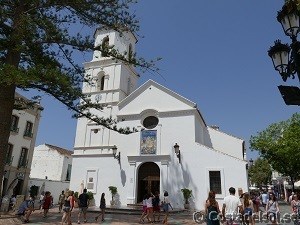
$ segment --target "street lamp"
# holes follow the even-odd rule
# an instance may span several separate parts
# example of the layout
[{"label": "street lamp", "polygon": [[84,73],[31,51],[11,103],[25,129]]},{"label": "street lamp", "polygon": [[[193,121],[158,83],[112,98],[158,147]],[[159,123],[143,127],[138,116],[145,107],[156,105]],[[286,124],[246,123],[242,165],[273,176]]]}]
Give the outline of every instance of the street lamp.
[{"label": "street lamp", "polygon": [[117,147],[115,144],[112,148],[114,158],[118,160],[118,161],[120,165],[120,150],[118,154],[117,153]]},{"label": "street lamp", "polygon": [[175,143],[174,148],[175,153],[179,160],[179,163],[181,163],[181,158],[179,146],[177,143]]},{"label": "street lamp", "polygon": [[[275,45],[271,47],[268,51],[268,55],[271,57],[275,70],[277,70],[285,83],[290,76],[293,80],[295,78],[295,74],[297,74],[300,83],[300,42],[296,40],[299,32],[300,23],[299,18],[300,13],[298,12],[296,1],[292,0],[285,4],[280,11],[278,11],[277,19],[281,24],[285,34],[291,38],[292,42],[290,45],[286,44],[282,44],[280,40],[275,40]],[[298,87],[288,86],[282,86],[278,86],[278,87],[287,105],[300,105],[300,90]]]},{"label": "street lamp", "polygon": [[254,162],[252,158],[249,160],[249,164],[251,168],[252,167]]}]

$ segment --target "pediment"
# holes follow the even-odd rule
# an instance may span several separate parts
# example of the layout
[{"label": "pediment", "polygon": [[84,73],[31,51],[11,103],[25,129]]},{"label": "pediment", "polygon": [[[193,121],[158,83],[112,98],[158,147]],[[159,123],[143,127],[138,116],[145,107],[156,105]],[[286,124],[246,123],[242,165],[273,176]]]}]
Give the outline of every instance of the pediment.
[{"label": "pediment", "polygon": [[132,93],[126,98],[118,104],[119,108],[119,115],[138,114],[145,111],[150,110],[154,110],[158,112],[183,111],[194,109],[198,106],[193,102],[187,99],[165,87],[157,83],[152,80],[149,80]]}]

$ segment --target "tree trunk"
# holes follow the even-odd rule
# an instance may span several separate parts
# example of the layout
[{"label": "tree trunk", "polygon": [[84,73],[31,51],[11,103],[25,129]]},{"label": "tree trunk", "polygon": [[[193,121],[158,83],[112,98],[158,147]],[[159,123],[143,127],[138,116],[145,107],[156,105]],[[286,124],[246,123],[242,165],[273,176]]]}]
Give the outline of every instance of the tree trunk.
[{"label": "tree trunk", "polygon": [[289,177],[291,178],[292,188],[292,192],[296,191],[295,190],[294,184],[295,180],[293,177]]},{"label": "tree trunk", "polygon": [[[10,130],[12,114],[15,98],[14,98],[16,87],[17,86],[13,83],[8,84],[0,82],[0,196],[2,196],[2,188],[5,163],[5,160],[8,147],[8,143],[10,134]],[[4,62],[4,64],[12,66],[17,69],[20,61],[21,55],[19,47],[22,43],[22,32],[23,34],[22,25],[22,21],[21,17],[25,10],[23,1],[14,5],[14,14],[12,22],[12,26],[13,32],[10,38],[10,42]],[[11,71],[7,69],[5,76],[12,76]]]},{"label": "tree trunk", "polygon": [[11,119],[14,103],[15,86],[14,85],[10,85],[0,84],[0,196],[2,196],[2,187],[5,163],[6,155],[8,148],[8,142],[10,134]]}]

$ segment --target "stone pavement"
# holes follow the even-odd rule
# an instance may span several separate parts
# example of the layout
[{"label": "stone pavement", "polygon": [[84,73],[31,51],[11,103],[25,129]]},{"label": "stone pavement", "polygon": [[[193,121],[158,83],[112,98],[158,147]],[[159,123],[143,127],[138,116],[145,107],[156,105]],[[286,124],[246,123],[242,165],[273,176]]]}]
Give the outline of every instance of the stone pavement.
[{"label": "stone pavement", "polygon": [[[139,224],[139,215],[112,214],[105,214],[105,222],[95,222],[94,217],[98,214],[95,212],[88,212],[88,222],[84,224],[94,225],[99,224],[107,225],[105,224],[114,225],[134,225]],[[62,213],[58,213],[57,207],[51,209],[47,218],[43,218],[43,214],[41,210],[37,210],[31,215],[29,224],[32,225],[42,224],[49,225],[61,225],[61,221]],[[169,219],[169,225],[188,225],[197,224],[193,219],[193,212],[185,212],[183,213],[178,213],[170,214]],[[15,225],[22,224],[22,221],[17,217],[12,214],[14,213],[9,213],[4,215],[2,214],[0,218],[0,225]],[[291,210],[289,205],[284,203],[279,205],[282,218],[285,215],[289,215]],[[78,209],[74,209],[72,213],[72,219],[73,225],[77,223],[77,219]],[[294,223],[288,220],[282,219],[280,224],[294,225]],[[255,225],[268,224],[265,222],[260,222]],[[203,225],[207,223],[202,223]]]},{"label": "stone pavement", "polygon": [[[87,217],[87,223],[83,223],[83,219],[81,219],[81,224],[93,225],[100,224],[107,225],[105,224],[114,225],[132,225],[139,224],[139,215],[110,214],[106,214],[104,223],[100,221],[96,222],[94,221],[94,217],[98,214],[94,212],[88,212]],[[61,225],[62,213],[58,213],[58,208],[51,208],[47,218],[43,218],[43,214],[41,210],[34,211],[30,217],[30,225],[36,225],[40,224],[49,225]],[[179,213],[170,215],[168,221],[170,225],[174,224],[179,225],[197,224],[193,221],[193,217],[192,213]],[[11,213],[3,215],[3,213],[0,218],[0,225],[15,225],[22,224],[22,221]],[[74,209],[72,213],[72,221],[73,225],[77,223],[77,219],[78,209]],[[161,215],[161,220],[163,218]]]}]

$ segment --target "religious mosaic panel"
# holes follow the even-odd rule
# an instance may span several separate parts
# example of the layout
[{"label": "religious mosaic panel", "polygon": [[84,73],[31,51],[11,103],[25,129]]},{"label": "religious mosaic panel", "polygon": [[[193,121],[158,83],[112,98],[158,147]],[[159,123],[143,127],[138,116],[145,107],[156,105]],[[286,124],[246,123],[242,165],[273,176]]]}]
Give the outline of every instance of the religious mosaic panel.
[{"label": "religious mosaic panel", "polygon": [[140,154],[143,155],[152,154],[156,154],[157,148],[157,131],[155,130],[143,130],[141,133],[140,150]]}]

